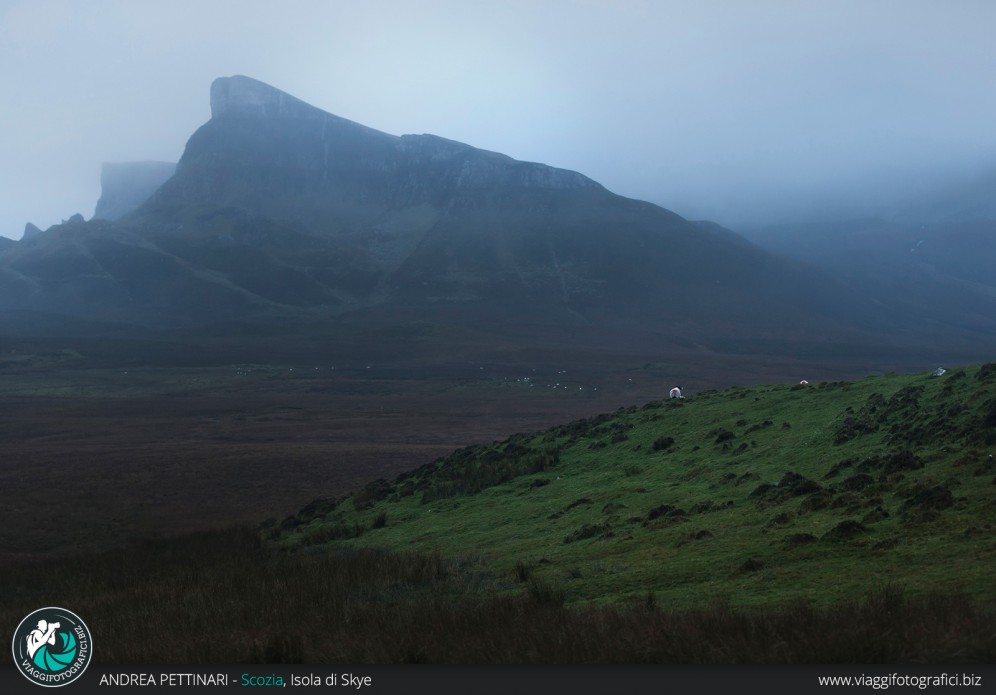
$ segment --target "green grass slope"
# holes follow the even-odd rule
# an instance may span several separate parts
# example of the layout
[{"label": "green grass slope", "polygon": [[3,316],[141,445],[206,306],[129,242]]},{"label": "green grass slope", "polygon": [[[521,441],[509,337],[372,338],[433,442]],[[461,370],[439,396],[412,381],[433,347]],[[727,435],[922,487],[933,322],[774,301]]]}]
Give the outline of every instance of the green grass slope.
[{"label": "green grass slope", "polygon": [[377,480],[345,499],[318,499],[294,516],[267,526],[267,536],[278,545],[318,553],[346,548],[434,551],[490,578],[485,586],[498,594],[521,592],[524,583],[536,590],[562,592],[568,602],[608,604],[654,600],[657,605],[690,608],[726,601],[739,606],[768,605],[802,599],[826,606],[867,594],[886,585],[899,585],[910,593],[961,592],[989,602],[995,595],[991,574],[996,564],[996,467],[991,456],[996,447],[996,364],[950,370],[945,375],[894,375],[812,385],[735,387],[723,392],[705,392],[680,401],[654,402],[485,446],[466,448],[390,481]]}]

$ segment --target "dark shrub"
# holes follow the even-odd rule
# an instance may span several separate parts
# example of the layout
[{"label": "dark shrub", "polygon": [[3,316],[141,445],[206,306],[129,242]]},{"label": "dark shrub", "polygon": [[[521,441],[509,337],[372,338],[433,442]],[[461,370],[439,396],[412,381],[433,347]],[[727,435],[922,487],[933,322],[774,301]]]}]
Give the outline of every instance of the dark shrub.
[{"label": "dark shrub", "polygon": [[675,444],[675,440],[671,437],[659,437],[653,442],[652,449],[654,452],[668,449]]},{"label": "dark shrub", "polygon": [[765,566],[764,562],[753,558],[748,558],[739,568],[741,572],[754,572],[762,570]]},{"label": "dark shrub", "polygon": [[986,363],[981,366],[976,378],[980,381],[989,381],[996,377],[996,363]]},{"label": "dark shrub", "polygon": [[577,529],[565,538],[563,542],[566,544],[598,536],[603,539],[609,538],[613,535],[609,523],[602,523],[600,524],[585,524]]},{"label": "dark shrub", "polygon": [[787,536],[784,540],[785,544],[791,547],[813,543],[817,541],[817,539],[814,535],[807,533],[797,533]]},{"label": "dark shrub", "polygon": [[768,483],[763,483],[757,487],[747,496],[750,498],[757,498],[764,499],[769,491],[775,488],[775,485]]},{"label": "dark shrub", "polygon": [[566,598],[563,589],[547,583],[534,579],[529,583],[528,594],[534,603],[542,607],[561,608],[564,604]]},{"label": "dark shrub", "polygon": [[863,473],[860,474],[857,474],[846,479],[841,483],[842,489],[850,491],[860,491],[875,481],[870,475]]},{"label": "dark shrub", "polygon": [[649,521],[662,517],[673,517],[686,516],[686,512],[683,510],[670,505],[664,504],[652,509],[648,512],[647,519]]},{"label": "dark shrub", "polygon": [[889,511],[880,506],[878,506],[866,514],[862,521],[865,523],[874,523],[881,521],[890,517]]},{"label": "dark shrub", "polygon": [[308,521],[315,518],[323,518],[329,513],[335,510],[337,505],[336,497],[320,498],[314,500],[301,509],[296,516],[304,522]]},{"label": "dark shrub", "polygon": [[864,534],[868,533],[869,529],[856,520],[849,519],[841,522],[835,526],[823,536],[823,541],[836,542],[845,542]]},{"label": "dark shrub", "polygon": [[735,433],[722,429],[714,430],[709,435],[715,435],[714,443],[719,444],[730,441],[736,437]]},{"label": "dark shrub", "polygon": [[901,507],[901,512],[907,512],[913,509],[936,510],[942,510],[951,507],[954,503],[954,499],[950,490],[943,486],[935,486],[911,496],[904,501]]}]

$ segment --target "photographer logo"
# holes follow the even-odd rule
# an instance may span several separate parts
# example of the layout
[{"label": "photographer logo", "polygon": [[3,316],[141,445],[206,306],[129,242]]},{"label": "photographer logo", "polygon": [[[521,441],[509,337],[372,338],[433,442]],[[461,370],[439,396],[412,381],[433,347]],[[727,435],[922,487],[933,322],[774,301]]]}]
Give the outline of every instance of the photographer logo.
[{"label": "photographer logo", "polygon": [[12,650],[15,665],[24,676],[36,684],[46,687],[56,687],[66,685],[81,676],[90,662],[92,653],[92,641],[89,629],[77,615],[63,608],[49,607],[34,611],[23,619],[15,631],[12,643]]}]

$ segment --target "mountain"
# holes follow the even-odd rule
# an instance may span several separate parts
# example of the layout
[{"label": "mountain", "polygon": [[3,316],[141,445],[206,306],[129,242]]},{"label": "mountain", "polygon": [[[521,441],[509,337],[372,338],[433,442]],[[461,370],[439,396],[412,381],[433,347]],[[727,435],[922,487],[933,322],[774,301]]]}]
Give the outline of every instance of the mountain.
[{"label": "mountain", "polygon": [[965,177],[960,181],[937,187],[934,191],[921,194],[917,199],[884,216],[892,221],[912,225],[960,224],[986,220],[996,222],[996,168],[991,168],[983,173]]},{"label": "mountain", "polygon": [[656,352],[686,350],[794,355],[887,353],[901,346],[914,351],[934,340],[934,334],[916,332],[828,274],[773,255],[717,225],[690,222],[658,206],[616,195],[579,173],[524,161],[431,135],[390,135],[332,115],[251,78],[239,76],[218,79],[211,85],[211,119],[193,134],[175,171],[141,206],[117,219],[58,225],[0,256],[0,311],[24,311],[213,336],[238,332],[239,340],[303,329],[322,344],[353,345],[357,351],[388,350],[410,352],[422,344],[429,354],[460,343],[462,351],[516,351],[529,347]]},{"label": "mountain", "polygon": [[940,332],[957,332],[992,350],[996,345],[996,276],[991,272],[996,259],[996,221],[981,219],[964,220],[953,218],[927,223],[912,223],[883,218],[879,219],[837,220],[772,227],[747,231],[754,242],[768,250],[818,267],[887,311],[892,317],[914,328],[918,325]]},{"label": "mountain", "polygon": [[764,249],[819,267],[909,325],[923,324],[938,332],[957,330],[980,344],[994,346],[993,337],[996,333],[996,276],[991,272],[996,260],[996,171],[921,193],[914,201],[862,218],[834,217],[742,230],[745,235]]},{"label": "mountain", "polygon": [[144,202],[167,180],[175,173],[176,163],[152,161],[140,162],[104,163],[101,173],[101,196],[96,205],[94,217],[102,219],[115,220],[138,208]]}]

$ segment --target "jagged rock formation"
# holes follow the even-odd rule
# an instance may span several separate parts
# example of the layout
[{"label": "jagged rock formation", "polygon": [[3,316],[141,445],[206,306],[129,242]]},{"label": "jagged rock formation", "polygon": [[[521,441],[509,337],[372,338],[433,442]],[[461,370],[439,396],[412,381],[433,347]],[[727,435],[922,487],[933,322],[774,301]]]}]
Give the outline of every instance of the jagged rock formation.
[{"label": "jagged rock formation", "polygon": [[94,217],[99,219],[116,220],[134,210],[147,200],[154,191],[174,174],[176,167],[176,163],[152,161],[139,162],[111,163],[103,164],[101,174],[102,194],[96,205]]},{"label": "jagged rock formation", "polygon": [[32,223],[28,222],[25,226],[21,239],[26,240],[36,236],[42,233],[42,230]]}]

